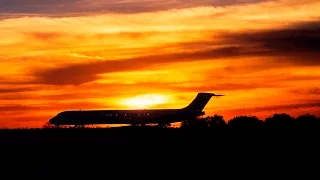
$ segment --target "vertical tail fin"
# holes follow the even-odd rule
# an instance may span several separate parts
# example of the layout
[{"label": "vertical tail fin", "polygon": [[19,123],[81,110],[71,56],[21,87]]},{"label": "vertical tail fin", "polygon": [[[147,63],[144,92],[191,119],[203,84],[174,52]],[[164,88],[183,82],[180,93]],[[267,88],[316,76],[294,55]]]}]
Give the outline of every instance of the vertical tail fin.
[{"label": "vertical tail fin", "polygon": [[223,96],[221,95],[216,95],[212,93],[198,93],[196,97],[189,105],[182,109],[190,111],[196,111],[201,112],[210,100],[212,96]]}]

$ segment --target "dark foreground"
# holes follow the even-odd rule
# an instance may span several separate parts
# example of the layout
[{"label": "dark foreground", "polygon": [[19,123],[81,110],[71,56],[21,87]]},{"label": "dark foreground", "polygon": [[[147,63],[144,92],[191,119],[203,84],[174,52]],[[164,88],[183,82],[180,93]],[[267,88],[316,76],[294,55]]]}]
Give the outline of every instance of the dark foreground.
[{"label": "dark foreground", "polygon": [[232,128],[228,127],[222,128],[191,128],[187,129],[175,128],[145,127],[124,127],[120,128],[93,128],[75,129],[71,128],[63,129],[27,129],[5,130],[0,130],[0,143],[4,144],[84,144],[145,144],[198,144],[213,145],[219,143],[237,144],[246,143],[264,144],[269,143],[278,143],[279,145],[283,145],[287,143],[309,143],[318,142],[320,137],[320,128]]},{"label": "dark foreground", "polygon": [[[272,170],[265,169],[266,166],[274,168],[278,166],[282,171],[290,164],[297,167],[305,166],[309,164],[316,164],[314,157],[320,152],[318,146],[320,129],[264,128],[177,128],[138,127],[134,128],[90,129],[48,129],[0,130],[0,144],[2,152],[2,173],[8,173],[10,178],[14,175],[21,175],[25,180],[28,173],[32,178],[39,174],[45,178],[54,176],[64,177],[80,175],[82,180],[86,173],[91,177],[98,174],[104,178],[129,176],[132,180],[134,175],[141,176],[166,178],[171,177],[194,177],[198,180],[202,177],[218,177],[217,173],[239,177],[239,172],[256,177],[257,170],[264,171],[257,176],[262,177],[273,172],[279,174]],[[305,159],[309,162],[299,164],[297,159]],[[293,169],[289,168],[289,173],[293,173]]]},{"label": "dark foreground", "polygon": [[166,144],[202,144],[210,146],[222,143],[221,145],[240,145],[244,143],[254,144],[273,145],[277,144],[277,146],[286,145],[286,143],[298,144],[302,143],[307,144],[316,144],[320,139],[320,118],[309,114],[304,115],[294,118],[286,114],[276,114],[262,121],[256,117],[244,116],[236,117],[226,122],[223,117],[218,115],[205,117],[190,121],[184,121],[180,128],[168,128],[164,126],[134,126],[110,128],[55,128],[48,124],[41,129],[27,129],[5,130],[0,130],[0,143],[3,144],[108,144],[129,144],[133,145],[142,144],[142,145],[149,144],[161,145]]}]

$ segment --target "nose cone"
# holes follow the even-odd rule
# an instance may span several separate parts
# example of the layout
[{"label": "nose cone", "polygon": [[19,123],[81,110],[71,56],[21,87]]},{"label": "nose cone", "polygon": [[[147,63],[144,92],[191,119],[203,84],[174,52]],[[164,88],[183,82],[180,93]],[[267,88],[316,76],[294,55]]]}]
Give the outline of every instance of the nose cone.
[{"label": "nose cone", "polygon": [[56,124],[57,122],[56,123],[57,119],[56,116],[52,118],[49,120],[50,125],[51,124]]}]

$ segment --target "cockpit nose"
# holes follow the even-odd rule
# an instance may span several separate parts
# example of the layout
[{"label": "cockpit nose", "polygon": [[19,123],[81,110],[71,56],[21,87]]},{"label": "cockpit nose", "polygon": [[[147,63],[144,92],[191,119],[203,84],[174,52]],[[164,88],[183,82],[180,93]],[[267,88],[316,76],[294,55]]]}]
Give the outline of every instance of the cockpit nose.
[{"label": "cockpit nose", "polygon": [[49,120],[50,125],[51,124],[56,124],[56,118],[57,120],[56,116],[52,118]]}]

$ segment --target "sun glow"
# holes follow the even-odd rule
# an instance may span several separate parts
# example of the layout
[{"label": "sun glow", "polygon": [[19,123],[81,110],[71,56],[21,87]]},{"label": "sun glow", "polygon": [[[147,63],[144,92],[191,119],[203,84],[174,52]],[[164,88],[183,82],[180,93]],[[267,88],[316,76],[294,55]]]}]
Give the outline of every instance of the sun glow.
[{"label": "sun glow", "polygon": [[121,102],[121,104],[134,109],[150,108],[150,107],[168,102],[168,97],[164,95],[154,94],[148,94],[146,95],[142,95],[126,99],[125,100]]}]

